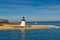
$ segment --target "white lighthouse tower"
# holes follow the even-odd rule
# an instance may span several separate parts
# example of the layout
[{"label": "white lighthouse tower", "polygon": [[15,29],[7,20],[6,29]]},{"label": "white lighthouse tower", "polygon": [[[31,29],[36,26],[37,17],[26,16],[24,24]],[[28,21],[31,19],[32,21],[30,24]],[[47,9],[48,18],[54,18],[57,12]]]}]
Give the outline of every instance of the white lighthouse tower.
[{"label": "white lighthouse tower", "polygon": [[25,27],[26,26],[25,17],[22,17],[22,19],[20,25],[21,27]]}]

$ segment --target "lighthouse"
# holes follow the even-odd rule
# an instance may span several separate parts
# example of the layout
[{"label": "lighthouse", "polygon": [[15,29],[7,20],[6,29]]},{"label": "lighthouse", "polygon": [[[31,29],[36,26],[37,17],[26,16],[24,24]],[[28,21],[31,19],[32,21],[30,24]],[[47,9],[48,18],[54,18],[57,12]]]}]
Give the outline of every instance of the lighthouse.
[{"label": "lighthouse", "polygon": [[20,25],[21,27],[25,27],[26,26],[25,17],[22,17],[22,19]]}]

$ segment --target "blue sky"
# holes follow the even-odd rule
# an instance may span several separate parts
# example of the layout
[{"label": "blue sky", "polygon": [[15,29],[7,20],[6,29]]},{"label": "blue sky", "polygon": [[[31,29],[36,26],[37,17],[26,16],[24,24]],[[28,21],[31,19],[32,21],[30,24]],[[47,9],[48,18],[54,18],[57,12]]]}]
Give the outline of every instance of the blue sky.
[{"label": "blue sky", "polygon": [[27,21],[29,20],[30,21],[60,21],[60,0],[0,0],[0,18],[5,18],[10,20],[8,21],[20,21],[22,16],[25,16]]}]

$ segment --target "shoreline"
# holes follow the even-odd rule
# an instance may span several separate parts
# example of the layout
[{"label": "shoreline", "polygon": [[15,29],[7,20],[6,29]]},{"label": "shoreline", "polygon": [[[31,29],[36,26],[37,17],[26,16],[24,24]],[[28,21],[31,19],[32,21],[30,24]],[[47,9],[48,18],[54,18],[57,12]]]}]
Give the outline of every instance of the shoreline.
[{"label": "shoreline", "polygon": [[1,26],[0,24],[0,30],[29,30],[33,29],[31,30],[38,29],[46,29],[57,28],[51,25],[28,25],[24,27],[23,28],[18,25],[19,24],[13,25],[9,24],[5,24]]}]

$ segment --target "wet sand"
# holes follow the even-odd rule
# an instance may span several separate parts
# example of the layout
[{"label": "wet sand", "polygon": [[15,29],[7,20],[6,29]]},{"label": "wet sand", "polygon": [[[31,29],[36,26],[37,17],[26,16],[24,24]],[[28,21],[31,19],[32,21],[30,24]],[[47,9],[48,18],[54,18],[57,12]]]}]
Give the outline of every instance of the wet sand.
[{"label": "wet sand", "polygon": [[30,29],[28,30],[33,29],[42,29],[51,28],[55,28],[55,27],[43,25],[28,25],[24,27],[19,26],[18,24],[12,24],[14,25],[8,24],[2,24],[4,25],[0,25],[0,30],[26,30]]}]

